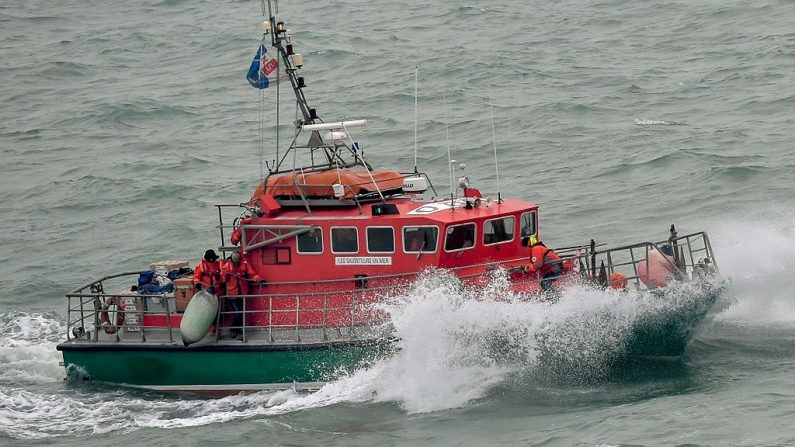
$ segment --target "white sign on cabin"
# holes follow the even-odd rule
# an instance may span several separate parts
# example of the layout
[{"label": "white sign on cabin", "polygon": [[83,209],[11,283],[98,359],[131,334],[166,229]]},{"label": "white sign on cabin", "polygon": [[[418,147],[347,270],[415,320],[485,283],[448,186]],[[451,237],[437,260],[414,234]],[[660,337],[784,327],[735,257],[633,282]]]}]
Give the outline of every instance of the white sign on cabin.
[{"label": "white sign on cabin", "polygon": [[455,200],[453,206],[451,206],[451,201],[449,200],[441,202],[437,202],[425,204],[407,213],[411,215],[425,215],[430,214],[441,211],[448,210],[452,208],[464,208],[466,204],[466,198],[460,198]]},{"label": "white sign on cabin", "polygon": [[350,265],[392,265],[392,257],[335,257],[335,265],[339,266]]}]

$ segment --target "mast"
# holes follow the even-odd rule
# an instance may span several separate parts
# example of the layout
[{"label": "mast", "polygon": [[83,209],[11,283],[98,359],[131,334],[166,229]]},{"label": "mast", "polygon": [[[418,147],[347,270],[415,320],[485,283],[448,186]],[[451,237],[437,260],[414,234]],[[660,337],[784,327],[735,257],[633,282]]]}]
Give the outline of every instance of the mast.
[{"label": "mast", "polygon": [[277,49],[296,98],[298,108],[303,118],[302,124],[313,124],[319,121],[316,109],[310,107],[302,90],[305,86],[304,78],[297,76],[297,72],[303,65],[303,58],[301,53],[295,53],[291,41],[291,35],[284,22],[277,22],[273,6],[274,0],[268,0],[268,14],[271,27],[271,42],[273,47]]},{"label": "mast", "polygon": [[[297,73],[303,66],[303,55],[294,51],[292,40],[292,34],[283,21],[278,21],[276,17],[278,13],[278,0],[261,0],[263,15],[267,14],[267,19],[263,24],[265,31],[263,38],[264,46],[266,36],[270,35],[271,45],[279,54],[273,58],[280,62],[277,71],[277,109],[276,113],[277,123],[276,135],[277,141],[276,158],[267,176],[300,170],[306,172],[362,166],[369,171],[373,170],[370,164],[366,161],[359,145],[352,140],[347,128],[359,121],[347,121],[335,123],[328,123],[331,127],[324,125],[324,121],[319,118],[315,108],[310,107],[303,91],[306,86],[304,78]],[[296,118],[294,123],[295,131],[288,148],[283,154],[279,149],[280,140],[279,123],[280,114],[279,71],[283,67],[296,99]],[[299,164],[297,150],[307,150],[309,157],[309,164]],[[305,131],[311,133],[306,143],[298,143],[299,136]],[[283,166],[292,152],[293,167],[284,170]],[[320,131],[329,130],[321,136]],[[268,182],[265,178],[263,185]]]}]

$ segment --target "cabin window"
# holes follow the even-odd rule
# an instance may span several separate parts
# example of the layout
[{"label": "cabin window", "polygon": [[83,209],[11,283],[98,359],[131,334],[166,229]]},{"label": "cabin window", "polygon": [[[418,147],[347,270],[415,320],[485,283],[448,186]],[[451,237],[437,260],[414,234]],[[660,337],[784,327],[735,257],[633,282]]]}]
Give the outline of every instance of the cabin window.
[{"label": "cabin window", "polygon": [[367,248],[369,253],[394,253],[395,249],[394,236],[394,229],[390,227],[369,227],[366,229],[367,243]]},{"label": "cabin window", "polygon": [[513,240],[515,220],[513,216],[489,220],[484,222],[483,229],[483,241],[484,245],[496,244]]},{"label": "cabin window", "polygon": [[462,250],[474,247],[475,241],[476,225],[473,223],[468,223],[466,224],[456,225],[448,227],[446,231],[445,251],[455,251]]},{"label": "cabin window", "polygon": [[356,227],[335,227],[331,229],[331,235],[332,253],[339,254],[343,254],[358,253],[359,250],[358,245],[358,231]]},{"label": "cabin window", "polygon": [[438,227],[432,226],[408,226],[403,228],[403,238],[404,252],[409,253],[431,253],[436,251],[439,231]]},{"label": "cabin window", "polygon": [[536,224],[536,212],[526,212],[521,215],[521,219],[520,236],[522,238],[528,237],[537,233]]},{"label": "cabin window", "polygon": [[323,249],[322,231],[319,229],[313,229],[307,232],[299,234],[296,238],[297,240],[297,252],[301,254],[318,254],[322,253]]}]

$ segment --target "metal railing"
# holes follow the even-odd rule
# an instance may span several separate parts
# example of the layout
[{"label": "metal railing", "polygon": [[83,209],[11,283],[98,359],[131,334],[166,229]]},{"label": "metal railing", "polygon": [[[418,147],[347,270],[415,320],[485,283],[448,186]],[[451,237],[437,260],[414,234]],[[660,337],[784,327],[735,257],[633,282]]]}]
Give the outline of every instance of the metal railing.
[{"label": "metal railing", "polygon": [[[391,191],[381,191],[376,182],[372,179],[368,181],[356,184],[347,184],[342,186],[351,199],[340,198],[314,199],[306,195],[303,188],[326,187],[330,185],[321,184],[299,183],[294,177],[292,185],[299,191],[299,197],[295,201],[286,199],[278,199],[281,206],[298,205],[298,203],[311,213],[311,207],[325,203],[337,206],[356,206],[360,213],[365,213],[362,204],[376,200],[381,201],[394,196],[406,195],[406,193]],[[223,209],[234,208],[236,217],[242,216],[241,210],[250,214],[255,214],[257,210],[248,203],[239,204],[217,204],[218,215],[221,244],[218,248],[230,250],[234,248],[225,246],[225,238],[224,229],[233,229],[232,225],[224,224]],[[411,177],[421,176],[426,179],[434,197],[439,196],[429,176],[423,172],[414,172],[410,173],[402,172],[398,176],[385,180],[405,179]],[[377,191],[372,191],[366,194],[359,194],[357,188],[372,185],[376,187]],[[267,183],[267,179],[263,182]]]},{"label": "metal railing", "polygon": [[[267,333],[267,341],[273,343],[277,332],[292,331],[297,341],[301,341],[301,332],[310,329],[321,329],[323,340],[329,340],[328,331],[345,328],[351,338],[355,338],[357,330],[362,327],[378,325],[385,322],[384,314],[370,307],[368,298],[372,296],[383,296],[403,290],[406,285],[395,284],[390,286],[334,291],[255,295],[223,296],[219,297],[219,311],[216,317],[216,339],[221,335],[220,330],[241,330],[244,343],[254,331]],[[176,297],[172,294],[144,294],[104,293],[104,281],[135,276],[140,272],[128,272],[104,277],[66,295],[67,301],[67,340],[78,339],[86,341],[135,341],[146,342],[148,336],[157,335],[157,340],[173,342],[177,339],[178,322],[182,314],[176,310]],[[236,314],[242,315],[242,325],[223,325],[225,319]],[[227,310],[229,300],[240,300],[243,308],[239,311]],[[341,297],[344,304],[331,304],[332,298]],[[254,306],[254,301],[264,306]]]},{"label": "metal railing", "polygon": [[[378,191],[377,196],[369,196],[375,193],[361,195],[353,188],[371,185],[372,181],[356,184],[348,184],[342,186],[352,198],[348,199],[309,199],[303,192],[302,187],[320,187],[329,185],[318,185],[305,183],[293,185],[301,191],[300,200],[301,204],[311,213],[311,205],[316,205],[321,202],[327,202],[336,206],[345,205],[356,206],[359,210],[359,214],[364,213],[363,203],[384,199],[382,192]],[[273,237],[268,237],[268,229],[276,230],[279,225],[249,225],[241,224],[243,243],[243,248],[247,251],[279,241],[299,234],[293,231],[288,234],[271,232]],[[224,224],[224,209],[233,209],[236,217],[249,216],[258,213],[257,209],[249,203],[241,203],[239,204],[218,204],[214,206],[218,209],[218,224],[216,228],[220,230],[221,243],[218,247],[220,251],[226,252],[238,250],[237,246],[226,246],[226,235],[224,230],[232,230],[237,227],[233,224]],[[400,172],[400,176],[388,180],[418,176],[425,177],[435,198],[437,194],[429,176],[423,172],[415,173]],[[291,204],[289,200],[280,199],[280,204],[285,205]],[[307,230],[296,230],[307,226],[294,225],[296,231],[309,231]],[[248,236],[246,230],[255,230],[253,235]],[[395,193],[391,193],[388,197],[393,197]]]},{"label": "metal railing", "polygon": [[667,271],[673,279],[688,281],[716,273],[718,269],[707,232],[700,232],[678,236],[672,227],[672,235],[668,240],[657,242],[644,242],[599,250],[591,240],[591,247],[577,257],[580,271],[584,278],[604,286],[610,285],[611,277],[614,273],[620,273],[627,282],[632,284],[638,289],[651,289],[662,287],[651,280],[651,273],[655,267],[652,263],[653,251],[664,256],[656,256],[657,262],[662,263]]},{"label": "metal railing", "polygon": [[[122,321],[127,333],[139,332],[140,341],[146,342],[147,329],[166,330],[170,342],[174,342],[174,335],[172,329],[172,317],[178,313],[170,303],[168,296],[159,294],[142,294],[128,295],[123,293],[109,294],[104,292],[102,281],[132,275],[138,275],[139,271],[132,273],[124,273],[110,276],[91,284],[91,291],[86,293],[82,291],[67,294],[67,340],[75,338],[95,341],[99,341],[100,331],[107,327],[113,326],[113,332],[105,332],[109,336],[115,336],[116,341],[121,341],[119,329],[117,322]],[[165,316],[165,326],[159,325],[146,325],[146,315]],[[162,310],[147,310],[151,303],[165,303]],[[107,325],[103,324],[103,314],[107,316]],[[115,305],[116,309],[110,307]]]},{"label": "metal railing", "polygon": [[[243,343],[247,342],[252,332],[264,334],[266,343],[276,342],[274,335],[279,332],[293,336],[295,341],[302,342],[302,331],[314,329],[321,331],[323,341],[329,341],[329,331],[347,329],[348,336],[353,339],[357,337],[357,329],[378,326],[388,321],[386,314],[382,311],[371,307],[366,297],[372,295],[387,295],[404,290],[406,286],[393,286],[328,292],[285,293],[281,294],[224,296],[219,298],[219,311],[216,318],[216,328],[240,332]],[[350,304],[344,305],[332,305],[329,299],[334,297],[345,297]],[[239,310],[224,310],[232,300],[239,300],[243,307]],[[225,324],[223,320],[240,315],[243,324]],[[273,303],[278,300],[295,302],[292,306],[276,308]],[[252,302],[259,302],[265,306],[261,309],[251,309]],[[216,342],[221,336],[220,329],[216,334]],[[320,306],[312,306],[319,301]],[[247,322],[254,319],[253,325]]]},{"label": "metal railing", "polygon": [[[275,343],[277,337],[290,333],[298,343],[307,331],[319,332],[323,341],[329,340],[329,331],[347,329],[348,337],[355,338],[360,330],[387,322],[386,315],[370,305],[407,290],[422,272],[394,274],[316,281],[297,281],[269,282],[268,287],[313,288],[313,292],[293,292],[222,297],[216,319],[216,340],[221,336],[220,330],[239,330],[245,343],[256,333],[260,342]],[[166,294],[105,293],[106,283],[128,280],[141,272],[135,271],[102,277],[67,294],[67,338],[86,341],[145,342],[149,336],[161,342],[178,340],[176,331],[181,313],[177,309],[175,296]],[[639,290],[656,288],[643,275],[641,264],[650,272],[650,253],[669,251],[671,255],[663,258],[677,280],[689,280],[718,271],[707,233],[701,232],[678,237],[674,231],[668,240],[660,242],[646,242],[604,249],[592,242],[590,246],[573,247],[558,251],[563,261],[572,264],[584,280],[608,287],[613,273],[620,273]],[[514,259],[447,269],[466,284],[476,283],[495,269],[502,268],[510,273],[522,269],[522,265],[529,263],[528,256]],[[519,282],[542,281],[538,272],[534,275],[518,275],[510,279]],[[242,310],[229,310],[231,299],[239,300]],[[226,320],[233,319],[239,314],[243,323],[227,325]],[[110,308],[114,303],[117,307],[115,315]],[[355,287],[346,286],[353,282]]]},{"label": "metal railing", "polygon": [[[384,323],[384,316],[370,306],[371,302],[380,302],[386,297],[405,291],[422,271],[404,273],[315,281],[285,281],[267,283],[272,287],[326,288],[318,291],[262,294],[221,297],[216,322],[216,328],[241,330],[244,342],[253,331],[267,331],[267,341],[274,342],[274,332],[292,331],[300,342],[301,331],[308,329],[320,329],[324,340],[328,339],[328,330],[347,327],[349,335],[354,336],[359,328]],[[149,334],[165,335],[171,343],[176,339],[174,317],[181,315],[176,308],[176,299],[173,294],[140,294],[106,293],[106,282],[134,278],[141,273],[137,271],[104,276],[67,294],[67,338],[94,341],[133,341],[128,334],[132,332],[139,341],[145,342]],[[505,261],[485,263],[450,269],[454,273],[463,269],[477,269],[477,272],[456,275],[464,281],[479,277],[497,268],[506,268],[528,260],[527,256]],[[102,315],[106,314],[107,326],[114,326],[117,321],[124,321],[124,338],[117,327],[112,333],[103,334]],[[235,326],[223,325],[223,320],[237,313],[242,314],[243,324]],[[224,305],[230,299],[240,299],[243,309],[238,312],[228,310]],[[341,305],[330,304],[330,298],[339,298],[349,304]],[[348,315],[347,324],[339,325],[341,313]],[[129,303],[122,309],[119,304],[123,300],[131,301],[133,308]],[[268,303],[264,308],[253,306],[253,302]],[[290,300],[295,300],[288,309],[283,304]],[[346,287],[352,282],[357,285],[353,288]],[[282,306],[274,306],[274,302],[279,302]],[[293,315],[288,320],[285,315]]]}]

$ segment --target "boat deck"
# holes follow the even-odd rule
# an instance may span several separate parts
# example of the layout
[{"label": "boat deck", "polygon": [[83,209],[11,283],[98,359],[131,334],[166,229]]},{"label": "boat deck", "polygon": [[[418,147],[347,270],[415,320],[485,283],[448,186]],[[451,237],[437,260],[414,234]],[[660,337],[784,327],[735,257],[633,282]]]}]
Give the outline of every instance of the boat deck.
[{"label": "boat deck", "polygon": [[[269,347],[275,350],[288,348],[293,349],[322,345],[332,346],[369,344],[387,341],[391,333],[391,326],[385,324],[378,326],[364,326],[329,328],[267,329],[246,327],[237,338],[232,338],[229,329],[223,328],[207,335],[203,340],[191,345],[186,349],[196,349],[211,346],[232,348],[239,347],[253,347],[262,348]],[[64,346],[84,347],[91,346],[119,349],[136,347],[147,348],[171,346],[184,348],[178,329],[169,330],[165,328],[147,328],[144,334],[137,330],[121,329],[117,334],[107,334],[101,330],[96,334],[91,334],[87,337],[73,339],[65,343]]]}]

